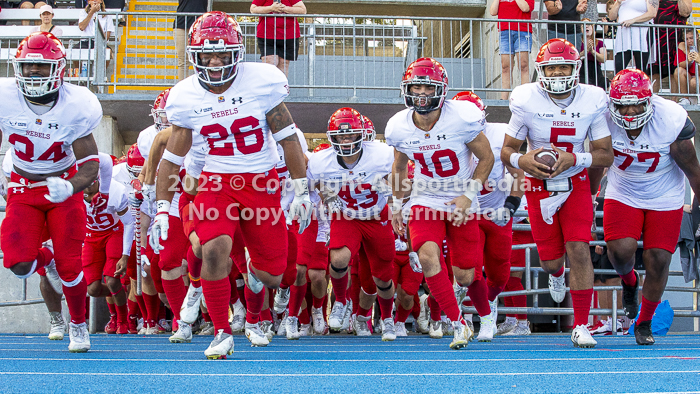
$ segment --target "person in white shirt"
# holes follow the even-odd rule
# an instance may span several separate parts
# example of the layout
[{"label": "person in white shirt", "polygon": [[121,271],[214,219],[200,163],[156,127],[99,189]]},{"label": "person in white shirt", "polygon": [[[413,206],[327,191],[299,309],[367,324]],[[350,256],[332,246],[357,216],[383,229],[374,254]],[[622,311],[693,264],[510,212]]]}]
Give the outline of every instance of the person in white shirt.
[{"label": "person in white shirt", "polygon": [[[102,0],[89,0],[87,6],[80,14],[78,18],[79,23],[78,26],[82,32],[83,39],[81,39],[79,48],[94,48],[95,28],[95,22],[97,19],[104,33],[105,40],[109,40],[111,35],[115,34],[115,29],[114,20],[112,16],[103,15],[97,16],[97,12],[106,12],[105,6]],[[106,67],[109,67],[109,60],[111,57],[111,48],[107,47],[110,54],[107,58]]]},{"label": "person in white shirt", "polygon": [[49,32],[58,38],[61,38],[63,33],[61,28],[57,26],[53,25],[52,20],[54,16],[53,9],[50,5],[44,5],[40,7],[40,13],[41,25],[33,27],[30,33],[40,31]]}]

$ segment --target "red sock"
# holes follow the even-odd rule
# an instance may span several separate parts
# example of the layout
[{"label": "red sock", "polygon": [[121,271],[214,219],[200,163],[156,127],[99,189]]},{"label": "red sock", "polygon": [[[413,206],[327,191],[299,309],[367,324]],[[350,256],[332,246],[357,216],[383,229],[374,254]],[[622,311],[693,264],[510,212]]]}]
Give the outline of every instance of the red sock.
[{"label": "red sock", "polygon": [[116,305],[111,303],[107,302],[107,305],[111,316],[117,315]]},{"label": "red sock", "polygon": [[324,300],[326,297],[317,298],[316,296],[313,296],[313,307],[317,309],[322,308],[324,303]]},{"label": "red sock", "polygon": [[367,317],[370,316],[371,312],[371,307],[370,309],[366,309],[360,306],[358,309],[357,315],[359,316],[363,316]]},{"label": "red sock", "polygon": [[300,324],[309,324],[310,322],[310,315],[308,311],[308,308],[303,308],[299,316],[299,320]]},{"label": "red sock", "polygon": [[[506,286],[506,291],[520,291],[524,290],[521,279],[516,277],[510,277],[510,278]],[[523,308],[527,307],[527,296],[523,295],[518,296],[507,297],[505,298],[510,300],[510,306]],[[508,316],[515,317],[519,320],[525,320],[528,316],[525,314],[506,315]]]},{"label": "red sock", "polygon": [[265,297],[264,289],[257,294],[252,292],[246,285],[245,290],[245,296],[247,303],[246,322],[253,324],[258,322],[260,317],[261,312]]},{"label": "red sock", "polygon": [[308,283],[298,286],[293,284],[290,289],[289,310],[289,317],[294,316],[299,317],[300,310],[305,296],[308,285]]},{"label": "red sock", "polygon": [[127,299],[127,304],[128,310],[129,315],[134,316],[139,316],[140,314],[139,306],[137,302],[130,299]]},{"label": "red sock", "polygon": [[186,258],[188,267],[188,271],[191,276],[195,278],[200,278],[201,274],[202,264],[202,259],[196,257],[193,251],[191,245],[187,252]]},{"label": "red sock", "polygon": [[386,299],[378,296],[377,298],[380,308],[381,315],[381,319],[384,320],[392,317],[393,308],[394,304],[394,301],[393,297],[391,298]]},{"label": "red sock", "polygon": [[486,282],[483,278],[478,280],[474,280],[472,284],[468,286],[468,292],[467,294],[470,298],[476,309],[479,316],[484,316],[488,315],[492,312],[488,303],[487,287]]},{"label": "red sock", "polygon": [[[159,303],[159,307],[158,320],[159,321],[163,319],[166,319],[166,310],[168,309],[164,304],[162,301]],[[158,297],[159,299],[160,301],[160,297]]]},{"label": "red sock", "polygon": [[350,289],[350,298],[353,304],[353,313],[357,313],[357,308],[359,308],[359,299],[361,287],[359,282],[359,278],[357,275],[353,275],[351,284]]},{"label": "red sock", "polygon": [[428,300],[428,304],[430,311],[430,319],[434,321],[440,321],[441,319],[441,309],[438,303],[433,297],[429,297]]},{"label": "red sock", "polygon": [[75,324],[80,324],[86,322],[86,307],[87,285],[84,278],[77,285],[72,287],[62,286],[71,318],[71,322]]},{"label": "red sock", "polygon": [[37,270],[44,267],[52,261],[54,257],[53,252],[49,249],[45,247],[39,249],[36,259],[37,262],[36,269]]},{"label": "red sock", "polygon": [[235,278],[232,283],[231,281],[231,289],[230,300],[229,300],[232,305],[239,301],[240,297],[238,293],[237,287],[235,285]]},{"label": "red sock", "polygon": [[460,316],[460,312],[454,293],[453,287],[448,277],[446,270],[444,268],[441,272],[434,276],[425,278],[431,293],[447,316],[452,321],[457,321]]},{"label": "red sock", "polygon": [[397,311],[395,319],[396,324],[397,323],[405,323],[406,320],[411,311],[403,308],[402,305],[398,304],[397,307]]},{"label": "red sock", "polygon": [[322,309],[324,321],[328,321],[328,317],[327,315],[328,311],[328,307],[329,297],[325,296],[324,295],[323,300]]},{"label": "red sock", "polygon": [[260,313],[260,320],[263,321],[272,321],[272,316],[270,308],[267,308]]},{"label": "red sock", "polygon": [[628,273],[624,275],[620,275],[620,278],[621,276],[623,282],[628,286],[633,287],[636,285],[637,281],[636,271],[634,269]]},{"label": "red sock", "polygon": [[414,300],[413,307],[411,313],[411,315],[415,318],[413,319],[418,319],[418,318],[420,314],[420,296],[419,298],[417,294],[415,295],[414,296]]},{"label": "red sock", "polygon": [[[503,297],[504,306],[508,308],[511,307],[513,307],[513,303],[512,301],[513,297]],[[511,313],[505,315],[508,317],[516,318],[516,314],[509,314]]]},{"label": "red sock", "polygon": [[210,316],[208,312],[202,312],[202,316],[204,321],[206,322],[210,322],[212,321]]},{"label": "red sock", "polygon": [[593,289],[587,289],[583,290],[570,290],[574,312],[574,327],[581,325],[588,325],[588,319],[591,306],[592,297],[593,293]]},{"label": "red sock", "polygon": [[142,296],[146,305],[147,312],[147,316],[145,320],[149,322],[158,322],[159,312],[160,300],[157,294],[155,295],[150,295],[142,292]]},{"label": "red sock", "polygon": [[642,298],[641,309],[637,321],[639,322],[651,320],[654,314],[657,307],[660,303],[660,301],[654,302],[647,300],[643,295]]},{"label": "red sock", "polygon": [[162,283],[166,296],[171,308],[175,320],[180,320],[180,309],[184,301],[187,294],[187,289],[184,285],[182,278],[178,278],[173,280],[162,279]]},{"label": "red sock", "polygon": [[347,294],[348,276],[347,272],[341,279],[336,279],[331,276],[331,282],[333,287],[333,291],[336,297],[336,301],[346,305],[347,301]]},{"label": "red sock", "polygon": [[494,301],[503,290],[505,286],[501,287],[493,287],[487,284],[487,292],[488,300],[490,301]]},{"label": "red sock", "polygon": [[143,292],[141,296],[137,295],[135,295],[136,300],[139,307],[140,313],[140,317],[144,319],[145,320],[147,320],[148,316],[146,305],[145,301],[143,297]]},{"label": "red sock", "polygon": [[208,312],[214,325],[215,331],[221,330],[228,334],[232,334],[228,319],[228,315],[230,292],[230,283],[228,277],[219,280],[211,281],[201,279],[203,294],[207,303]]},{"label": "red sock", "polygon": [[563,265],[556,273],[552,274],[552,276],[556,277],[560,277],[565,274],[565,269]]}]

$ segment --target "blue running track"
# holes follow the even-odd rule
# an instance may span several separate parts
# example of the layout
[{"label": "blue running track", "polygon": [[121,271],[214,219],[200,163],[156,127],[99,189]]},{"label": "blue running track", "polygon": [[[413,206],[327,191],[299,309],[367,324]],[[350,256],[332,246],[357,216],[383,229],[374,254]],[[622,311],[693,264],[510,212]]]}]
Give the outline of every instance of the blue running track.
[{"label": "blue running track", "polygon": [[656,346],[638,347],[632,336],[596,337],[599,345],[594,349],[574,349],[567,335],[535,335],[520,338],[498,337],[491,343],[472,342],[465,350],[451,351],[448,346],[450,339],[435,340],[424,336],[412,336],[389,343],[381,342],[380,337],[362,338],[347,336],[306,337],[294,342],[277,336],[267,348],[252,348],[244,336],[235,335],[235,353],[227,360],[209,361],[202,354],[213,337],[194,337],[192,344],[170,344],[166,336],[140,336],[92,335],[92,350],[84,354],[71,354],[67,351],[68,336],[62,341],[49,341],[46,336],[0,335],[0,392],[25,393],[39,392],[142,393],[287,393],[437,393],[441,392],[522,393],[589,393],[684,392],[700,390],[700,335],[658,336]]}]

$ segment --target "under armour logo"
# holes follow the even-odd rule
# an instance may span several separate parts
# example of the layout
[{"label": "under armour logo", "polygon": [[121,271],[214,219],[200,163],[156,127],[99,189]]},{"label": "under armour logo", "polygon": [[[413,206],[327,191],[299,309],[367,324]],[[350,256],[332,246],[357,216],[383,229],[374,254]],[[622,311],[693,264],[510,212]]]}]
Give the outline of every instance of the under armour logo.
[{"label": "under armour logo", "polygon": [[362,172],[358,173],[358,176],[362,177],[366,177],[366,172]]},{"label": "under armour logo", "polygon": [[646,145],[640,145],[640,149],[649,149],[649,145],[648,144]]},{"label": "under armour logo", "polygon": [[24,193],[25,189],[23,188],[13,188],[13,192],[16,193]]},{"label": "under armour logo", "polygon": [[437,140],[441,140],[446,139],[446,135],[438,135],[437,138]]},{"label": "under armour logo", "polygon": [[388,223],[388,221],[382,221],[380,222],[382,226],[386,226]]},{"label": "under armour logo", "polygon": [[533,186],[532,191],[542,191],[542,187],[540,186],[536,187],[534,187]]},{"label": "under armour logo", "polygon": [[571,113],[571,117],[574,118],[580,118],[580,113]]},{"label": "under armour logo", "polygon": [[57,124],[55,124],[49,123],[48,126],[49,129],[58,129],[59,125]]},{"label": "under armour logo", "polygon": [[243,104],[242,103],[243,98],[241,97],[240,96],[237,100],[234,96],[234,98],[232,98],[232,104],[236,104],[238,102],[239,104]]},{"label": "under armour logo", "polygon": [[586,179],[586,175],[583,175],[579,177],[581,181],[585,181]]}]

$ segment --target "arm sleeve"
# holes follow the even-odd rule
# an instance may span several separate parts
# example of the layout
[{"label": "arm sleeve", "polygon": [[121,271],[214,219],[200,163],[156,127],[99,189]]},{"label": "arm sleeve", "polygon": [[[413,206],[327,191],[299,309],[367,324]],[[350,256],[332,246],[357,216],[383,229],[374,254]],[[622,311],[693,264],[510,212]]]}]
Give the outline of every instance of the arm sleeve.
[{"label": "arm sleeve", "polygon": [[100,181],[99,192],[103,194],[109,194],[110,188],[113,170],[113,164],[111,156],[102,152],[98,152],[99,160],[99,177]]},{"label": "arm sleeve", "polygon": [[684,125],[676,139],[677,140],[687,140],[693,138],[695,135],[696,129],[693,122],[692,121],[689,117],[687,117]]}]

